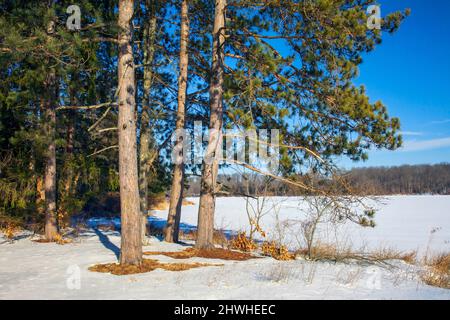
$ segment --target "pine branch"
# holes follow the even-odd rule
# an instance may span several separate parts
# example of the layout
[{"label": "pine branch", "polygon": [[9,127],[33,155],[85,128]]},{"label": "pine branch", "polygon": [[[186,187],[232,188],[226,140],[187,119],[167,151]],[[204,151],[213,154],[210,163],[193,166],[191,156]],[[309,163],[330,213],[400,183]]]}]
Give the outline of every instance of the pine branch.
[{"label": "pine branch", "polygon": [[108,106],[117,106],[117,103],[115,102],[105,102],[107,103],[96,104],[98,105],[82,106],[65,106],[57,107],[56,109],[57,111],[64,110],[86,110],[97,109]]}]

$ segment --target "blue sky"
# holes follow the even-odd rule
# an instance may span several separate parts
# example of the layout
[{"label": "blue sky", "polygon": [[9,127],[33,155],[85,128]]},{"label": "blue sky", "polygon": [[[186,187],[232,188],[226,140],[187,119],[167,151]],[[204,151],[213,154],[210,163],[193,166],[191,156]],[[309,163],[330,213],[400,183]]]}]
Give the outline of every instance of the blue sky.
[{"label": "blue sky", "polygon": [[387,105],[390,115],[401,119],[404,142],[404,147],[396,151],[371,151],[367,162],[355,163],[346,159],[341,159],[338,163],[347,168],[365,166],[390,166],[394,165],[450,162],[450,17],[450,1],[446,0],[380,0],[382,16],[392,11],[410,7],[412,12],[395,35],[383,34],[383,43],[374,51],[365,57],[356,83],[365,85],[369,96],[373,101],[380,100]]}]

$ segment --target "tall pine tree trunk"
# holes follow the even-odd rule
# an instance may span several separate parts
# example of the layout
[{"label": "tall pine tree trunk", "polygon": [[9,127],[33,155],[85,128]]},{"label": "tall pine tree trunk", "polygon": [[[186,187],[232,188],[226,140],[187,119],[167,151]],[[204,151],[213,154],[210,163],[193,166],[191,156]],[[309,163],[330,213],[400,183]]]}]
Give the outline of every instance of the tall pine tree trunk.
[{"label": "tall pine tree trunk", "polygon": [[144,34],[144,45],[143,49],[144,53],[144,76],[142,112],[139,120],[140,136],[139,161],[139,179],[140,205],[142,217],[142,242],[146,245],[147,216],[148,212],[148,179],[150,172],[151,162],[155,158],[151,156],[150,144],[152,141],[150,126],[150,117],[149,115],[151,98],[151,89],[153,81],[153,64],[155,49],[156,27],[156,1],[147,0],[146,5],[148,12],[148,20],[145,27]]},{"label": "tall pine tree trunk", "polygon": [[216,191],[216,186],[218,171],[218,162],[219,154],[222,150],[221,138],[223,119],[223,77],[224,73],[223,69],[224,55],[225,29],[225,14],[226,0],[215,0],[215,14],[213,34],[213,53],[210,88],[210,113],[209,136],[208,144],[203,163],[203,169],[201,183],[200,203],[198,217],[198,232],[197,236],[196,247],[202,249],[208,249],[213,247],[214,218]]},{"label": "tall pine tree trunk", "polygon": [[[70,197],[73,192],[72,188],[74,185],[73,183],[75,174],[73,169],[74,161],[74,149],[75,137],[77,110],[67,110],[67,132],[66,139],[65,162],[66,169],[64,170],[65,174],[64,189],[63,191],[66,198]],[[79,105],[79,99],[78,101],[76,86],[69,88],[70,101],[71,105],[75,106]],[[78,78],[75,72],[72,76],[71,81],[78,85]]]},{"label": "tall pine tree trunk", "polygon": [[139,205],[138,175],[137,164],[137,143],[136,139],[135,102],[135,93],[136,95],[133,53],[131,42],[132,36],[131,20],[133,16],[134,8],[134,0],[119,0],[119,15],[118,22],[120,30],[118,38],[119,44],[118,72],[119,100],[118,133],[119,131],[119,169],[120,191],[121,217],[121,242],[120,263],[123,265],[140,265],[142,261],[141,216]]},{"label": "tall pine tree trunk", "polygon": [[[188,54],[189,32],[189,18],[188,14],[189,8],[188,0],[183,0],[181,7],[181,21],[180,44],[179,79],[178,80],[178,107],[176,125],[177,132],[185,127],[185,119],[186,99],[189,57]],[[174,168],[172,184],[169,210],[166,228],[165,231],[165,241],[170,242],[178,242],[179,234],[179,227],[181,215],[181,210],[183,195],[184,169],[183,154],[179,154],[176,162]],[[183,148],[183,137],[177,136],[177,139],[174,148],[177,152],[182,152]]]},{"label": "tall pine tree trunk", "polygon": [[45,237],[47,241],[54,241],[58,233],[57,218],[56,195],[57,191],[56,180],[56,145],[55,141],[56,135],[56,94],[57,90],[56,85],[56,74],[54,70],[50,70],[45,81],[45,85],[46,97],[44,101],[44,134],[47,140],[48,138],[47,148],[45,152],[44,173],[45,206]]}]

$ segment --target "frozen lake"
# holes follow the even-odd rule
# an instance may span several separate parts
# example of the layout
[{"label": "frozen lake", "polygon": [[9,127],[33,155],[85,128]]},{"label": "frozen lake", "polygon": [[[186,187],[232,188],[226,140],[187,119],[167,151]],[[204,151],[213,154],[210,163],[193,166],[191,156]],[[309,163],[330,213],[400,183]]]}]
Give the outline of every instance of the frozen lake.
[{"label": "frozen lake", "polygon": [[[339,227],[338,229],[322,226],[320,236],[324,241],[336,242],[340,245],[352,244],[356,248],[363,246],[372,249],[383,247],[389,247],[405,251],[418,250],[423,254],[429,246],[431,251],[450,251],[450,196],[390,196],[382,198],[382,203],[376,205],[378,209],[375,220],[377,224],[375,228],[364,228],[348,223]],[[276,222],[303,220],[305,214],[299,209],[303,206],[301,198],[292,197],[286,198],[270,197],[269,213],[262,218],[261,227],[268,233],[268,237],[278,237],[280,233],[275,230]],[[217,198],[215,221],[216,228],[240,231],[248,230],[249,226],[244,198]],[[183,207],[181,221],[192,226],[197,226],[197,218],[199,198],[188,198],[196,205]],[[299,234],[299,227],[287,228],[283,231],[285,240],[294,248],[297,244],[296,238]],[[156,211],[156,217],[166,219],[167,211]]]}]

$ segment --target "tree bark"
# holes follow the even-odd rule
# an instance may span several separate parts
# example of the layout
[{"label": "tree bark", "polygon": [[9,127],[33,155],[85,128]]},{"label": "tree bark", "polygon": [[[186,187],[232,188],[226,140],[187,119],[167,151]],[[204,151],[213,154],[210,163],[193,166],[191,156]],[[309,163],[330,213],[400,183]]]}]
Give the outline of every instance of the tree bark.
[{"label": "tree bark", "polygon": [[118,37],[119,46],[118,69],[118,83],[119,91],[118,95],[119,105],[118,127],[119,137],[119,169],[120,191],[121,217],[121,241],[120,264],[125,265],[140,265],[142,261],[141,216],[139,205],[138,175],[137,164],[137,149],[136,132],[135,109],[136,108],[135,97],[136,90],[135,85],[134,62],[133,58],[131,21],[134,13],[134,0],[119,0],[119,15],[118,22],[120,30]]},{"label": "tree bark", "polygon": [[225,14],[226,0],[215,0],[215,14],[213,36],[213,60],[211,73],[210,92],[210,114],[209,135],[208,144],[203,163],[203,169],[201,183],[201,189],[196,247],[202,249],[208,249],[213,247],[214,218],[216,191],[216,186],[218,171],[218,165],[219,155],[222,150],[221,140],[223,120],[223,78],[224,72],[223,68],[224,56],[225,30]]},{"label": "tree bark", "polygon": [[56,94],[57,90],[56,83],[56,74],[54,70],[50,70],[44,84],[46,93],[46,97],[44,101],[44,136],[48,139],[47,148],[45,154],[44,182],[45,198],[45,239],[48,241],[55,241],[58,233],[56,197],[57,188],[56,183],[56,145],[55,141],[56,135]]},{"label": "tree bark", "polygon": [[139,180],[140,206],[142,217],[142,243],[146,245],[147,216],[148,214],[148,178],[152,160],[150,148],[150,144],[152,141],[150,126],[150,115],[149,117],[151,94],[151,89],[153,81],[153,64],[155,49],[156,27],[156,1],[147,0],[146,3],[147,10],[149,10],[148,19],[144,32],[144,45],[143,49],[144,53],[144,75],[142,112],[139,120],[140,136],[139,161]]},{"label": "tree bark", "polygon": [[[65,158],[65,163],[66,167],[65,169],[64,196],[67,197],[71,196],[73,192],[72,188],[74,185],[74,173],[73,169],[74,155],[74,148],[75,138],[77,110],[67,110],[67,118],[68,122],[67,127],[66,143]],[[79,105],[79,100],[77,96],[77,91],[75,87],[71,87],[69,90],[70,100],[71,105],[75,106]],[[71,81],[78,84],[78,76],[74,73],[72,77]]]},{"label": "tree bark", "polygon": [[[174,148],[179,153],[174,167],[172,184],[170,202],[167,224],[165,230],[165,242],[178,242],[179,238],[179,228],[183,195],[184,180],[183,141],[183,136],[177,136]],[[189,14],[188,16],[189,7],[188,0],[183,0],[181,7],[181,21],[180,44],[180,57],[179,66],[178,89],[178,105],[176,125],[176,132],[185,128],[186,93],[187,91],[188,69],[189,57],[188,53],[189,33]]]}]

